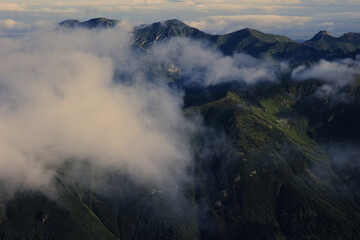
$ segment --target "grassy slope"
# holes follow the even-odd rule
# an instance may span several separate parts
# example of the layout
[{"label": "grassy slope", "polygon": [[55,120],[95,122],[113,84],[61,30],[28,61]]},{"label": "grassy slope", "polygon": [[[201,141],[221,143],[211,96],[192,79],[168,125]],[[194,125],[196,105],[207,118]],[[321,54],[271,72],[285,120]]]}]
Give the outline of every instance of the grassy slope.
[{"label": "grassy slope", "polygon": [[[213,163],[217,168],[207,168],[202,165],[198,167],[200,174],[215,186],[212,190],[202,186],[198,191],[202,193],[199,199],[205,198],[213,200],[200,204],[204,212],[209,212],[218,229],[209,235],[204,236],[208,238],[221,236],[234,237],[244,237],[248,239],[262,239],[307,237],[317,239],[334,239],[343,238],[356,239],[360,232],[356,230],[359,225],[359,214],[352,211],[359,206],[354,205],[352,199],[340,200],[336,198],[338,186],[334,181],[336,176],[326,155],[317,144],[306,132],[310,130],[307,119],[302,116],[297,116],[292,107],[295,102],[294,97],[281,90],[270,96],[257,95],[256,99],[248,97],[242,93],[228,92],[225,97],[210,103],[193,108],[193,110],[202,112],[206,123],[210,126],[220,126],[227,133],[233,146],[233,156],[229,159],[216,159],[222,163]],[[227,179],[219,182],[219,176],[226,174],[217,172],[219,168],[228,173]],[[351,207],[343,207],[348,200]],[[230,231],[232,236],[226,235]],[[354,216],[357,220],[353,222]]]},{"label": "grassy slope", "polygon": [[[187,209],[188,215],[172,210],[173,203],[160,194],[150,195],[151,189],[139,188],[124,179],[116,181],[120,189],[117,196],[107,197],[82,188],[76,184],[58,179],[59,192],[65,208],[60,207],[40,195],[23,196],[6,205],[6,217],[3,210],[1,215],[0,234],[2,240],[26,237],[30,239],[60,239],[197,239],[345,239],[356,239],[360,236],[359,227],[360,220],[359,207],[331,165],[327,156],[317,143],[308,133],[314,131],[314,127],[309,126],[308,119],[294,108],[299,97],[312,91],[313,83],[304,83],[304,86],[292,86],[288,88],[281,86],[270,86],[271,90],[241,90],[234,88],[230,91],[221,88],[222,93],[214,93],[215,98],[211,98],[205,101],[192,101],[200,103],[187,108],[185,113],[198,112],[202,114],[205,124],[216,131],[206,132],[195,141],[196,149],[196,156],[194,164],[194,187],[190,187],[187,195],[190,202],[195,205]],[[200,93],[190,99],[200,99],[209,94]],[[18,226],[25,226],[19,232]]]}]

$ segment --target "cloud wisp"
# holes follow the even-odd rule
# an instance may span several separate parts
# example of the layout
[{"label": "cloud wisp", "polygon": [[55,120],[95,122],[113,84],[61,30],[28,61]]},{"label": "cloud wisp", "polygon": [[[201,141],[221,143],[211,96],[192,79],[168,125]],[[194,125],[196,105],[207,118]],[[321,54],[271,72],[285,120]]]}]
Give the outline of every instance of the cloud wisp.
[{"label": "cloud wisp", "polygon": [[333,95],[337,93],[346,86],[348,86],[354,83],[356,79],[360,74],[360,63],[357,58],[356,60],[350,59],[346,59],[331,61],[321,60],[317,63],[314,64],[309,67],[305,67],[304,65],[299,66],[292,71],[291,75],[292,79],[300,81],[311,79],[315,79],[320,81],[324,83],[317,91],[318,96],[327,97],[325,96]]},{"label": "cloud wisp", "polygon": [[215,48],[205,44],[187,39],[179,38],[175,38],[163,44],[154,46],[151,50],[149,54],[151,61],[155,61],[157,66],[164,66],[170,71],[178,74],[184,84],[188,86],[195,86],[206,87],[219,84],[233,82],[235,81],[247,84],[255,84],[262,81],[277,81],[277,76],[280,70],[280,66],[275,66],[267,61],[258,59],[246,54],[241,53],[230,56],[224,56],[220,51]]}]

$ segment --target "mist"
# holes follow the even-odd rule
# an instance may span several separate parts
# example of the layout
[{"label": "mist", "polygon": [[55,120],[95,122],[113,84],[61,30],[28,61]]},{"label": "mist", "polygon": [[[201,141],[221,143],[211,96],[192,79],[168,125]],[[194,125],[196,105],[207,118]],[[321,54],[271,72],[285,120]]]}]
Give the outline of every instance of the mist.
[{"label": "mist", "polygon": [[[56,169],[68,161],[77,162],[87,161],[93,165],[95,169],[117,169],[128,174],[133,181],[143,184],[165,186],[172,186],[186,179],[185,170],[191,159],[191,150],[188,139],[194,125],[182,115],[182,93],[169,88],[160,78],[149,82],[141,70],[141,64],[130,44],[130,33],[120,28],[111,30],[92,31],[84,30],[55,30],[33,33],[18,39],[0,38],[0,138],[0,180],[5,186],[8,194],[21,189],[33,189],[47,191],[53,187],[52,180],[56,174]],[[115,73],[121,73],[124,79],[114,80]]]},{"label": "mist", "polygon": [[334,61],[321,60],[317,63],[313,64],[309,67],[305,67],[304,65],[299,66],[292,71],[291,75],[294,80],[302,81],[310,79],[315,79],[320,81],[324,84],[318,89],[316,94],[320,97],[334,96],[337,95],[340,90],[347,86],[354,84],[356,79],[360,74],[360,63],[357,57],[355,60],[351,59],[334,60]]},{"label": "mist", "polygon": [[238,82],[251,85],[264,81],[276,82],[281,71],[280,65],[275,65],[262,59],[259,59],[243,53],[237,53],[231,56],[225,56],[216,48],[205,43],[183,38],[175,38],[162,44],[155,45],[149,52],[151,61],[156,61],[156,65],[164,66],[172,73],[176,73],[185,86],[207,87],[230,82]]}]

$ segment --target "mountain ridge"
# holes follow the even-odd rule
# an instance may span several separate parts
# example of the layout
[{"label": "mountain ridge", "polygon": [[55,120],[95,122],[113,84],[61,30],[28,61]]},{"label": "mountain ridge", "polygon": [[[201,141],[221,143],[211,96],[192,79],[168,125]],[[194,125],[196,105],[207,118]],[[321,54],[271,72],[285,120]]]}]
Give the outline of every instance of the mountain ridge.
[{"label": "mountain ridge", "polygon": [[[346,33],[339,37],[335,37],[325,30],[320,31],[310,39],[302,42],[297,42],[286,36],[274,34],[264,33],[256,29],[246,28],[229,33],[217,35],[210,34],[190,26],[183,22],[177,19],[171,19],[169,20],[135,26],[132,32],[134,45],[144,50],[148,49],[152,45],[164,42],[174,37],[182,37],[205,42],[218,48],[226,55],[243,52],[253,56],[280,61],[286,61],[296,63],[309,61],[313,62],[321,59],[325,59],[329,60],[354,56],[356,51],[360,50],[360,33],[354,33],[352,32]],[[103,18],[97,18],[82,22],[75,20],[66,20],[60,23],[60,26],[72,28],[76,27],[89,28],[107,28],[116,26],[121,21]]]},{"label": "mountain ridge", "polygon": [[59,26],[64,27],[71,28],[78,27],[91,29],[96,28],[110,28],[114,27],[121,22],[119,20],[109,19],[101,17],[98,18],[95,18],[87,20],[82,22],[76,19],[72,19],[61,21],[63,22],[58,23]]}]

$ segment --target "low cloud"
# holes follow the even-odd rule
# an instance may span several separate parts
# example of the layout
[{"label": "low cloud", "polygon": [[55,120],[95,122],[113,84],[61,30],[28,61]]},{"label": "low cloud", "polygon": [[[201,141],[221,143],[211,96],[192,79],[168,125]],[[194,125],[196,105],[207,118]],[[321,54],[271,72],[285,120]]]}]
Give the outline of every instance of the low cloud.
[{"label": "low cloud", "polygon": [[325,150],[329,156],[330,160],[334,165],[338,167],[345,166],[352,166],[352,167],[357,169],[358,171],[360,168],[360,151],[359,147],[355,144],[340,142],[336,142],[338,143],[333,143],[323,146]]},{"label": "low cloud", "polygon": [[261,60],[242,53],[231,56],[225,56],[218,50],[211,46],[187,39],[175,38],[161,45],[155,46],[151,51],[150,55],[151,61],[157,61],[157,66],[165,66],[169,71],[177,73],[185,85],[191,85],[207,87],[208,86],[231,82],[239,82],[249,84],[254,84],[263,81],[277,81],[277,75],[280,70],[279,66],[275,66],[264,60]]},{"label": "low cloud", "polygon": [[41,31],[48,30],[53,27],[53,24],[48,24],[50,23],[42,21],[31,23],[31,24],[19,21],[16,21],[12,19],[0,19],[0,36],[8,36],[21,35],[34,31]]},{"label": "low cloud", "polygon": [[332,61],[321,60],[317,63],[314,64],[309,67],[302,65],[298,67],[293,70],[291,75],[292,79],[301,81],[311,79],[315,79],[325,83],[318,89],[317,93],[321,96],[328,96],[336,93],[342,89],[343,87],[348,86],[354,83],[356,78],[360,76],[360,62],[356,59],[357,60],[347,59]]},{"label": "low cloud", "polygon": [[68,161],[76,162],[87,161],[93,164],[95,168],[110,169],[118,169],[128,174],[135,182],[159,185],[165,187],[179,183],[185,176],[185,170],[191,158],[191,150],[188,139],[192,124],[184,118],[182,111],[182,93],[170,89],[164,82],[156,79],[148,81],[143,74],[136,54],[131,50],[128,33],[120,29],[98,31],[78,30],[52,31],[32,34],[15,40],[0,38],[0,133],[0,181],[5,184],[8,193],[21,188],[48,189],[58,167]]}]

